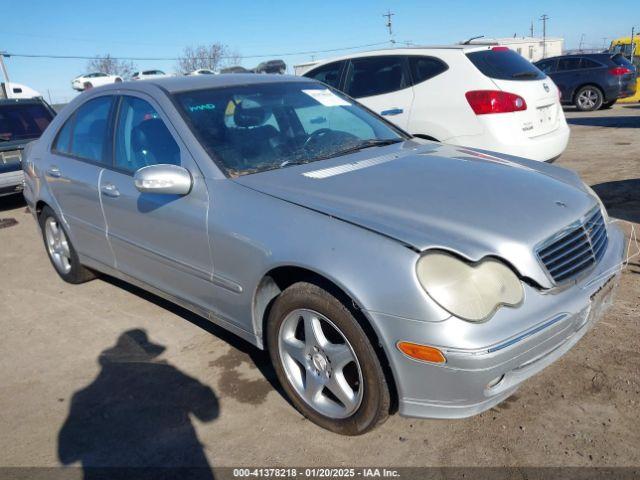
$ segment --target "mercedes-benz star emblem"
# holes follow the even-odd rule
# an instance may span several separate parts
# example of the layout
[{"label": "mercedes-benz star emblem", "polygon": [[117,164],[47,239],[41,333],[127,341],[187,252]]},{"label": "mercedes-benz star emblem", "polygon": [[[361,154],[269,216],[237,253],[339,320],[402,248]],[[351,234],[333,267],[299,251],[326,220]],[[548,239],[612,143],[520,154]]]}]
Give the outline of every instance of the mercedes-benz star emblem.
[{"label": "mercedes-benz star emblem", "polygon": [[549,86],[547,85],[549,84],[543,83],[543,87],[546,92],[549,92],[550,90]]}]

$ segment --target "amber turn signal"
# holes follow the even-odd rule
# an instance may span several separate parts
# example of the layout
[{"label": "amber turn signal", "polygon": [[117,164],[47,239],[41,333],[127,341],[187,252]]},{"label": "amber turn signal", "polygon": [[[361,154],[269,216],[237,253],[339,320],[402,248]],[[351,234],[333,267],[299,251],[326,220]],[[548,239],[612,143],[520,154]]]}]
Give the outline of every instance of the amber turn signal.
[{"label": "amber turn signal", "polygon": [[399,342],[397,345],[398,349],[406,355],[413,359],[435,363],[445,363],[446,359],[441,351],[434,347],[407,342]]}]

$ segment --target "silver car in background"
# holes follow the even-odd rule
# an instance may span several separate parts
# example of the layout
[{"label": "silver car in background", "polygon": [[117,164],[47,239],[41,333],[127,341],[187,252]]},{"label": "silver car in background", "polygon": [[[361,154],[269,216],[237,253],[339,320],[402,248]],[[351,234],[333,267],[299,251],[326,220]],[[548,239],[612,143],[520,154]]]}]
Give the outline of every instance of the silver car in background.
[{"label": "silver car in background", "polygon": [[51,262],[62,279],[76,284],[104,271],[178,303],[269,352],[278,377],[291,401],[307,418],[332,431],[352,435],[367,432],[396,410],[406,416],[458,418],[481,413],[509,397],[523,381],[561,357],[586,333],[610,303],[624,249],[624,235],[610,220],[599,198],[572,172],[547,164],[414,139],[340,93],[310,79],[252,75],[204,75],[125,83],[90,90],[68,105],[27,153],[25,197],[41,228]]}]

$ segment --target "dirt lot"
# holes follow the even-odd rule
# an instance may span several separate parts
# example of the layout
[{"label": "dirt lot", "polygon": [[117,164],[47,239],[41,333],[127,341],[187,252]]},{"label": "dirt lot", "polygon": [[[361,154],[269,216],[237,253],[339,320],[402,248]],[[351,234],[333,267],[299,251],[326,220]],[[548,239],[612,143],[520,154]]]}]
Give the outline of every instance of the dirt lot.
[{"label": "dirt lot", "polygon": [[[15,218],[19,224],[0,229],[0,331],[0,466],[53,466],[90,458],[85,449],[97,448],[115,462],[135,462],[136,450],[148,448],[147,438],[173,452],[169,457],[158,454],[158,464],[178,464],[190,458],[200,463],[202,450],[210,466],[284,466],[288,465],[491,466],[640,466],[640,262],[637,256],[623,274],[619,296],[611,312],[565,357],[523,385],[518,393],[497,407],[474,418],[454,421],[405,419],[396,415],[371,434],[355,438],[340,437],[322,430],[302,418],[278,393],[265,355],[245,343],[185,311],[134,288],[106,278],[75,287],[61,282],[48,262],[34,221],[20,201],[0,199],[0,218]],[[605,200],[613,217],[640,224],[640,106],[617,106],[611,110],[585,114],[566,112],[573,127],[570,146],[557,164],[577,170]],[[145,329],[150,341],[166,348],[151,364],[124,336],[116,347],[135,361],[115,367],[108,360],[120,336],[134,329]],[[140,435],[118,443],[116,436],[137,422]],[[71,397],[82,389],[83,404],[69,418]]]}]

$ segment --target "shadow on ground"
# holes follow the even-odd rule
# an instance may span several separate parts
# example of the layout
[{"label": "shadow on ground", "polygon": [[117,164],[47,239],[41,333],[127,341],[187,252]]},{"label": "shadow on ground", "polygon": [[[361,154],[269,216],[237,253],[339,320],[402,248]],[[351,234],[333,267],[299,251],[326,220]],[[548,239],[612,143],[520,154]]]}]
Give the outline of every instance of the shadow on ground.
[{"label": "shadow on ground", "polygon": [[640,178],[607,182],[594,185],[592,187],[604,203],[610,215],[616,218],[636,223],[640,223]]},{"label": "shadow on ground", "polygon": [[26,207],[26,203],[22,194],[15,194],[17,195],[12,195],[0,197],[0,213],[11,210],[23,207]]},{"label": "shadow on ground", "polygon": [[213,474],[191,420],[191,415],[203,422],[211,422],[219,416],[218,398],[210,388],[182,372],[167,362],[156,358],[165,350],[164,346],[152,343],[144,330],[135,329],[123,332],[114,346],[102,352],[97,359],[102,369],[93,382],[73,395],[68,416],[60,430],[58,438],[58,457],[64,465],[81,462],[85,479],[156,478],[178,478],[213,479]]},{"label": "shadow on ground", "polygon": [[[289,399],[281,388],[267,352],[260,350],[239,337],[196,314],[160,297],[113,277],[101,275],[101,279],[119,288],[123,289],[176,315],[224,341],[232,347],[231,351],[208,363],[210,367],[219,369],[221,376],[219,387],[223,390],[220,394],[233,397],[237,401],[254,405],[262,403],[266,398],[267,394],[275,390],[289,403]],[[244,362],[258,369],[264,378],[259,380],[245,380],[234,371]]]},{"label": "shadow on ground", "polygon": [[587,116],[583,117],[577,117],[567,118],[567,123],[572,125],[589,126],[608,128],[640,128],[640,116],[620,116],[598,117],[592,117]]}]

